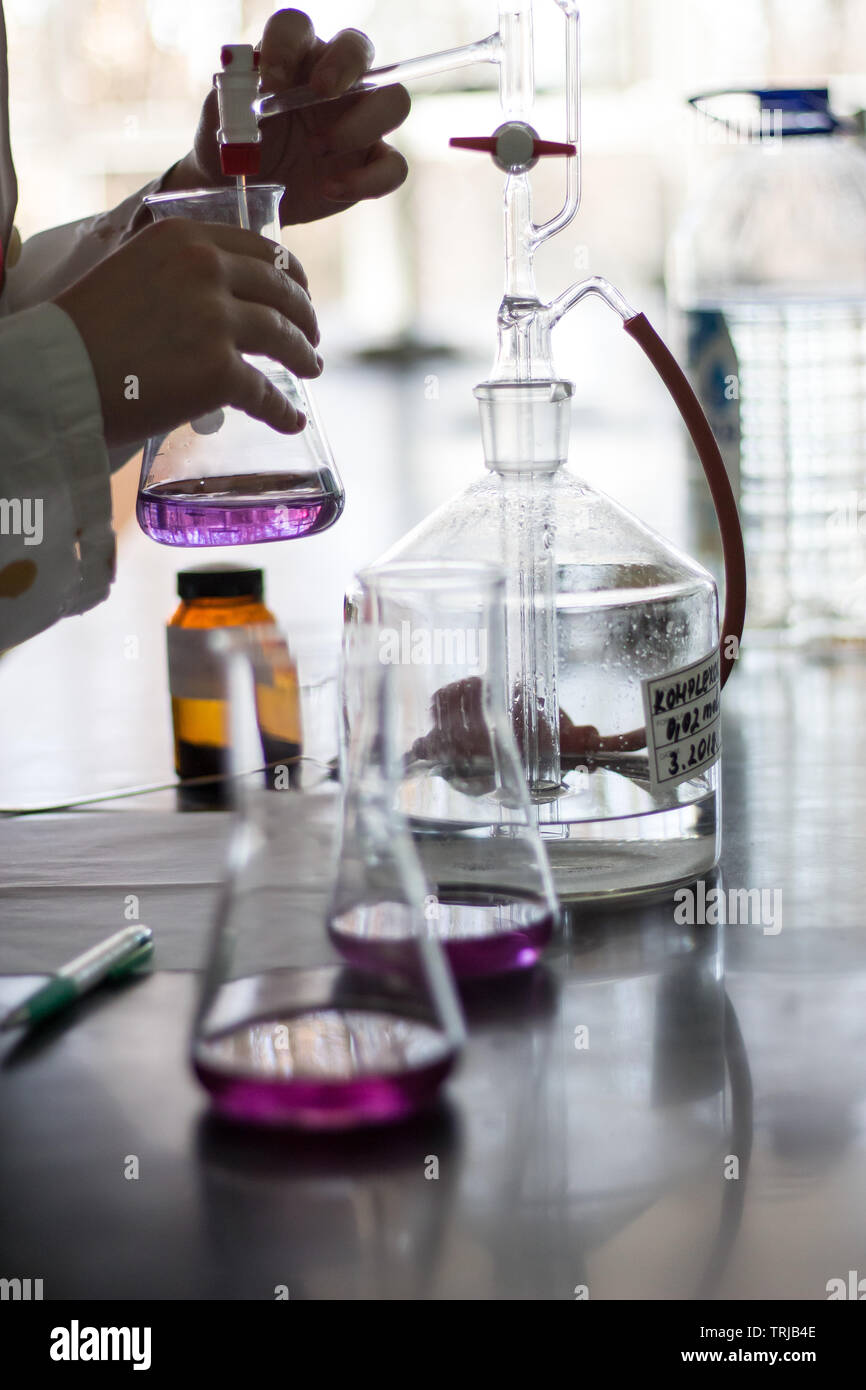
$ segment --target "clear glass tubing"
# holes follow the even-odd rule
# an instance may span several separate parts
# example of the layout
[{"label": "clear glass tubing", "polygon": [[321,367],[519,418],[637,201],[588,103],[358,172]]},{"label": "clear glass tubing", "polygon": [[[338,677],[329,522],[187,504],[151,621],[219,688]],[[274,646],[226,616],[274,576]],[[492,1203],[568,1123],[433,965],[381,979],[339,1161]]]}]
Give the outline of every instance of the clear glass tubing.
[{"label": "clear glass tubing", "polygon": [[[535,99],[533,48],[533,0],[499,0],[499,29],[486,37],[469,44],[392,63],[371,70],[343,96],[376,90],[384,86],[413,81],[481,63],[495,63],[499,70],[500,105],[503,119],[530,120]],[[580,16],[578,0],[553,0],[565,17],[566,113],[566,141],[578,146],[578,158],[567,160],[565,200],[560,210],[544,224],[532,226],[530,232],[533,249],[568,225],[579,209],[581,186],[580,132]],[[281,92],[262,92],[252,106],[257,118],[264,119],[340,98],[326,97],[306,85]]]},{"label": "clear glass tubing", "polygon": [[479,63],[502,62],[503,46],[499,31],[483,39],[470,44],[408,59],[370,70],[346,93],[341,93],[339,97],[326,97],[307,86],[296,87],[281,93],[262,93],[254,103],[254,113],[261,119],[294,111],[350,95],[373,91],[382,87],[435,75]]},{"label": "clear glass tubing", "polygon": [[[533,20],[533,0],[499,0],[499,30],[480,40],[460,47],[423,55],[369,70],[344,96],[376,90],[380,87],[410,81],[477,64],[492,63],[498,66],[500,108],[503,121],[530,123],[535,102]],[[560,210],[540,225],[532,220],[529,188],[525,173],[506,180],[506,294],[535,299],[532,259],[539,246],[569,225],[579,209],[581,196],[580,111],[580,16],[578,0],[553,0],[565,18],[566,141],[577,148],[577,157],[566,160],[566,195]],[[253,112],[259,120],[340,98],[326,97],[305,85],[282,92],[262,92],[253,104]]]}]

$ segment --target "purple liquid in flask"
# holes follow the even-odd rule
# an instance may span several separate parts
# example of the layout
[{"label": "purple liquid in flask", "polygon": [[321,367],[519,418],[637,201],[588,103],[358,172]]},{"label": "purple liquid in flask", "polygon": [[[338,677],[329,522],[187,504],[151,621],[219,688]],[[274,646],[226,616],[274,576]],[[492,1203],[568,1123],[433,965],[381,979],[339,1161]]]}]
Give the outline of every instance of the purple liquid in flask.
[{"label": "purple liquid in flask", "polygon": [[[533,968],[552,938],[554,919],[549,903],[532,895],[451,885],[437,887],[436,902],[428,917],[428,929],[440,942],[456,979],[463,980],[491,976]],[[390,917],[379,909],[374,917],[363,907],[334,919],[329,926],[330,937],[345,959],[359,968],[388,969],[390,955],[406,927],[398,910]]]},{"label": "purple liquid in flask", "polygon": [[235,1121],[315,1131],[348,1129],[402,1120],[433,1101],[456,1060],[457,1050],[444,1031],[429,1021],[368,1006],[350,1007],[332,1005],[281,1016],[251,1019],[195,1043],[192,1065],[218,1113]]},{"label": "purple liquid in flask", "polygon": [[294,539],[324,531],[336,521],[343,510],[344,496],[341,486],[328,470],[307,475],[266,473],[219,476],[159,483],[141,489],[137,503],[137,518],[142,529],[155,541],[168,545],[195,547],[237,545]]}]

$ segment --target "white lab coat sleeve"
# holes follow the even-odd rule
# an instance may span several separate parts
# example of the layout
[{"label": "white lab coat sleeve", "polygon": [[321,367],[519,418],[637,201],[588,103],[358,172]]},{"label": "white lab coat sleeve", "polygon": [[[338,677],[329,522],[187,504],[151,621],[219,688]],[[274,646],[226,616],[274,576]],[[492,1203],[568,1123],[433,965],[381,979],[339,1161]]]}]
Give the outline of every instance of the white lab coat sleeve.
[{"label": "white lab coat sleeve", "polygon": [[[54,298],[150,222],[149,214],[142,209],[142,199],[148,194],[161,191],[169,170],[109,211],[34,234],[24,242],[17,264],[7,269],[6,281],[0,305],[0,324],[3,314],[15,313]],[[110,469],[114,472],[134,455],[143,441],[108,449]]]},{"label": "white lab coat sleeve", "polygon": [[54,303],[43,303],[0,317],[0,651],[35,635],[62,617],[85,612],[106,597],[114,575],[115,542],[111,524],[110,474],[97,386],[87,350],[71,318]]},{"label": "white lab coat sleeve", "polygon": [[2,306],[6,313],[13,313],[54,298],[121,245],[151,220],[148,213],[142,210],[142,200],[146,195],[161,190],[166,174],[142,188],[111,210],[79,221],[48,229],[30,236],[23,244],[17,265],[8,268]]}]

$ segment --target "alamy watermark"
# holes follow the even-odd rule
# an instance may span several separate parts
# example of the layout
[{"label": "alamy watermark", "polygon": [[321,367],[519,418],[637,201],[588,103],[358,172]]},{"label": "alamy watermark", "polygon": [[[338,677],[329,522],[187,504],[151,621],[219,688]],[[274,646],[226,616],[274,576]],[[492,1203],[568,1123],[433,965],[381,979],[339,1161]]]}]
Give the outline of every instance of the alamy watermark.
[{"label": "alamy watermark", "polygon": [[677,889],[674,894],[674,920],[677,925],[746,925],[761,926],[765,935],[777,935],[782,929],[782,888],[709,888],[703,880],[699,880],[694,888]]},{"label": "alamy watermark", "polygon": [[77,1319],[73,1319],[68,1327],[61,1325],[52,1329],[49,1356],[54,1361],[120,1361],[131,1362],[133,1371],[148,1370],[151,1365],[152,1329],[148,1326],[81,1326]]},{"label": "alamy watermark", "polygon": [[456,666],[483,676],[486,672],[488,663],[488,634],[486,628],[430,628],[414,625],[405,619],[398,628],[382,628],[379,633],[379,661],[387,665]]},{"label": "alamy watermark", "polygon": [[670,131],[668,142],[701,146],[735,146],[760,144],[771,154],[778,154],[785,137],[785,111],[780,108],[763,109],[756,113],[754,120],[741,122],[711,115],[698,107],[696,111],[678,107],[671,110],[665,119]]},{"label": "alamy watermark", "polygon": [[848,1300],[859,1301],[866,1301],[866,1278],[860,1278],[858,1270],[849,1270],[846,1278],[836,1276],[828,1280],[825,1286],[828,1301]]},{"label": "alamy watermark", "polygon": [[41,1301],[43,1297],[43,1286],[44,1282],[42,1278],[13,1278],[1,1277],[0,1282],[0,1301]]},{"label": "alamy watermark", "polygon": [[753,122],[747,124],[711,117],[698,123],[691,122],[694,143],[706,145],[742,145],[763,144],[776,151],[785,134],[785,111],[781,108],[762,108]]},{"label": "alamy watermark", "polygon": [[43,539],[43,498],[0,498],[0,536],[14,535],[23,537],[25,546],[40,545]]},{"label": "alamy watermark", "polygon": [[832,533],[859,536],[866,535],[866,493],[851,489],[839,500],[839,504],[828,513],[825,519],[825,528]]}]

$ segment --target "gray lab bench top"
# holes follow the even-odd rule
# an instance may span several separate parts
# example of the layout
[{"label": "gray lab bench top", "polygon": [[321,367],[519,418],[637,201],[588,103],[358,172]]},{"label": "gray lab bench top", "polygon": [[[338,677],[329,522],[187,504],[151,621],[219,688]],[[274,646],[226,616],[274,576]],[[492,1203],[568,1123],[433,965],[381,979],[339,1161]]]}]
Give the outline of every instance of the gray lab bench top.
[{"label": "gray lab bench top", "polygon": [[[0,1085],[5,1135],[0,1151],[0,1274],[44,1279],[45,1297],[270,1299],[280,1284],[295,1298],[571,1298],[584,1285],[592,1298],[825,1298],[827,1281],[866,1268],[866,958],[864,812],[866,801],[866,663],[833,664],[767,657],[744,662],[726,696],[723,887],[782,890],[782,928],[679,926],[669,903],[611,913],[576,913],[540,968],[525,978],[475,988],[466,1000],[471,1036],[463,1064],[437,1110],[401,1128],[340,1139],[297,1139],[231,1129],[213,1120],[185,1061],[189,1018],[228,830],[225,816],[127,808],[0,822],[0,998],[9,1004],[80,945],[116,925],[130,894],[158,934],[157,972],[147,980],[100,992],[21,1046],[5,1040]],[[298,907],[313,912],[322,884],[333,798],[317,792],[319,811],[298,828]],[[138,1179],[128,1179],[130,1155],[138,1159]]]}]

